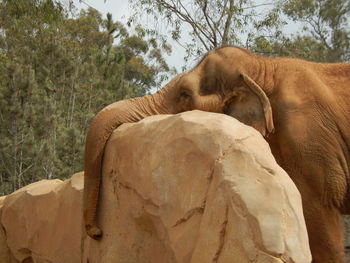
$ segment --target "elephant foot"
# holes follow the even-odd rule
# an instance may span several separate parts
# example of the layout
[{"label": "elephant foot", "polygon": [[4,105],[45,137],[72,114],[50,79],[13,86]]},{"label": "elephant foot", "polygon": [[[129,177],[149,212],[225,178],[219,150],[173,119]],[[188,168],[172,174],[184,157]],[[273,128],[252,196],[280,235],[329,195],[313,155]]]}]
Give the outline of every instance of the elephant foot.
[{"label": "elephant foot", "polygon": [[90,236],[92,238],[96,240],[98,240],[102,237],[102,233],[103,234],[101,229],[100,229],[96,226],[86,225],[86,231],[89,237]]}]

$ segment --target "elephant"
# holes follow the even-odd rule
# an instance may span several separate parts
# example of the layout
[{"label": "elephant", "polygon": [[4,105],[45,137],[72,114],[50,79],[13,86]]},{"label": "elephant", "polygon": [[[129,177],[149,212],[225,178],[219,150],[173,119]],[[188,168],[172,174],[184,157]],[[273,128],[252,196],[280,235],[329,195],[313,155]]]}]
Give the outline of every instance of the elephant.
[{"label": "elephant", "polygon": [[295,58],[269,58],[256,55],[245,49],[233,46],[226,46],[209,51],[192,70],[178,75],[156,93],[142,97],[118,101],[102,109],[91,122],[86,139],[84,163],[85,180],[84,199],[84,217],[86,231],[91,238],[98,239],[102,236],[102,231],[97,225],[96,215],[104,147],[113,130],[123,123],[136,122],[148,116],[159,114],[174,114],[194,109],[225,114],[237,119],[247,125],[254,127],[267,141],[278,164],[285,169],[301,193],[304,213],[309,239],[313,262],[345,262],[342,219],[341,215],[349,213],[350,207],[349,191],[350,137],[350,63],[317,63]]}]

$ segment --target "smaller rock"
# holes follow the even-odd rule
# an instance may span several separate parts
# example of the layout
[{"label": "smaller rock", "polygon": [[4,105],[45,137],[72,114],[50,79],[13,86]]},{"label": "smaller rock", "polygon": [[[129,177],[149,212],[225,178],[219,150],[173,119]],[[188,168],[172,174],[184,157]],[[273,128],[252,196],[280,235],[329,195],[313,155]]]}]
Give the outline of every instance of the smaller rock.
[{"label": "smaller rock", "polygon": [[81,262],[82,216],[82,205],[83,173],[79,173],[72,176],[70,179],[63,181],[57,179],[53,180],[44,180],[34,183],[22,188],[6,197],[3,203],[1,218],[1,224],[6,234],[7,244],[13,255],[19,262],[73,263]]},{"label": "smaller rock", "polygon": [[[0,224],[0,262],[3,263],[17,263],[18,261],[14,258],[9,249],[6,241],[6,237],[5,232],[2,226]],[[6,196],[1,196],[0,199],[0,219],[1,217],[2,209]]]}]

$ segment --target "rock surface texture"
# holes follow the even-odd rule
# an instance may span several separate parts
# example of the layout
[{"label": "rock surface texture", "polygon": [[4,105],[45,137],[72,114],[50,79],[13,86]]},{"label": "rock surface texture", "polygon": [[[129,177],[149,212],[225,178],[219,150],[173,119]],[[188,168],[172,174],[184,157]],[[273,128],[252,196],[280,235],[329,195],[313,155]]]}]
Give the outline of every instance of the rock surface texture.
[{"label": "rock surface texture", "polygon": [[34,183],[22,188],[8,196],[4,197],[3,202],[0,198],[0,208],[2,203],[0,222],[2,227],[0,230],[0,263],[13,263],[17,262],[30,263],[81,263],[82,217],[82,205],[83,173],[79,173],[74,175],[68,180],[62,182],[61,180],[44,180]]},{"label": "rock surface texture", "polygon": [[284,262],[309,263],[311,259],[299,192],[289,177],[276,163],[266,142],[257,131],[227,116],[197,111],[193,111],[175,115],[162,115],[149,117],[137,123],[121,125],[110,138],[105,151],[104,158],[102,186],[99,205],[99,224],[104,232],[103,238],[99,242],[86,237],[84,245],[83,263],[152,263],[156,262],[169,263],[227,263],[231,262],[238,263],[252,262],[259,263],[280,263]]},{"label": "rock surface texture", "polygon": [[[7,244],[5,231],[1,224],[0,225],[0,262],[3,263],[17,263],[18,261],[13,257]],[[0,197],[0,217],[1,219],[2,210],[4,201],[6,197],[7,196],[4,196]]]}]

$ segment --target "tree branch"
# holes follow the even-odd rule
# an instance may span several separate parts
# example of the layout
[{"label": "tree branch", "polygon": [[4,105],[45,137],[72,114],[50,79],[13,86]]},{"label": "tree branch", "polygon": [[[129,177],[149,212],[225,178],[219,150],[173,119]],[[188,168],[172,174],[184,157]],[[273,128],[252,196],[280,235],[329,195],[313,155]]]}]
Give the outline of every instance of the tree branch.
[{"label": "tree branch", "polygon": [[228,0],[224,0],[226,1],[224,2],[221,14],[217,21],[214,23],[215,27],[221,38],[221,44],[222,42],[223,37],[224,39],[223,32],[222,34],[221,30],[218,29],[218,26],[220,23],[225,14],[225,8],[228,2]]},{"label": "tree branch", "polygon": [[234,10],[234,0],[230,0],[229,2],[230,4],[227,18],[225,24],[223,36],[222,41],[222,43],[220,44],[224,45],[228,44],[228,35],[229,29],[231,25],[232,21],[231,21],[233,16]]},{"label": "tree branch", "polygon": [[272,1],[271,3],[267,3],[254,5],[242,8],[242,9],[246,10],[247,9],[251,9],[262,6],[267,6],[274,5],[274,4]]},{"label": "tree branch", "polygon": [[210,40],[210,38],[197,24],[190,15],[186,8],[185,8],[181,2],[182,1],[178,1],[178,2],[186,13],[186,14],[177,9],[175,5],[171,5],[165,1],[161,0],[156,0],[160,5],[174,12],[179,19],[190,24],[190,25],[194,31],[195,34],[199,39],[205,48],[206,50],[210,50],[210,48],[204,40],[200,34],[204,34],[202,35],[208,40]]},{"label": "tree branch", "polygon": [[206,21],[210,29],[211,29],[213,38],[212,41],[213,46],[215,47],[219,46],[217,44],[217,40],[216,31],[211,24],[211,22],[209,20],[209,16],[207,12],[207,7],[208,1],[206,0],[204,2],[204,6],[202,8],[203,14]]},{"label": "tree branch", "polygon": [[20,177],[34,165],[32,164],[30,165],[19,174],[18,177]]},{"label": "tree branch", "polygon": [[[177,1],[179,2],[181,6],[185,11],[187,15],[187,16],[191,22],[192,23],[190,23],[192,27],[198,36],[199,36],[199,34],[195,28],[199,30],[200,33],[204,35],[204,36],[208,41],[212,42],[211,37],[207,35],[199,25],[200,25],[200,23],[196,23],[192,17],[191,16],[191,15],[182,3],[181,0]],[[209,50],[211,49],[206,47],[207,50]],[[206,43],[205,46],[207,46]]]}]

